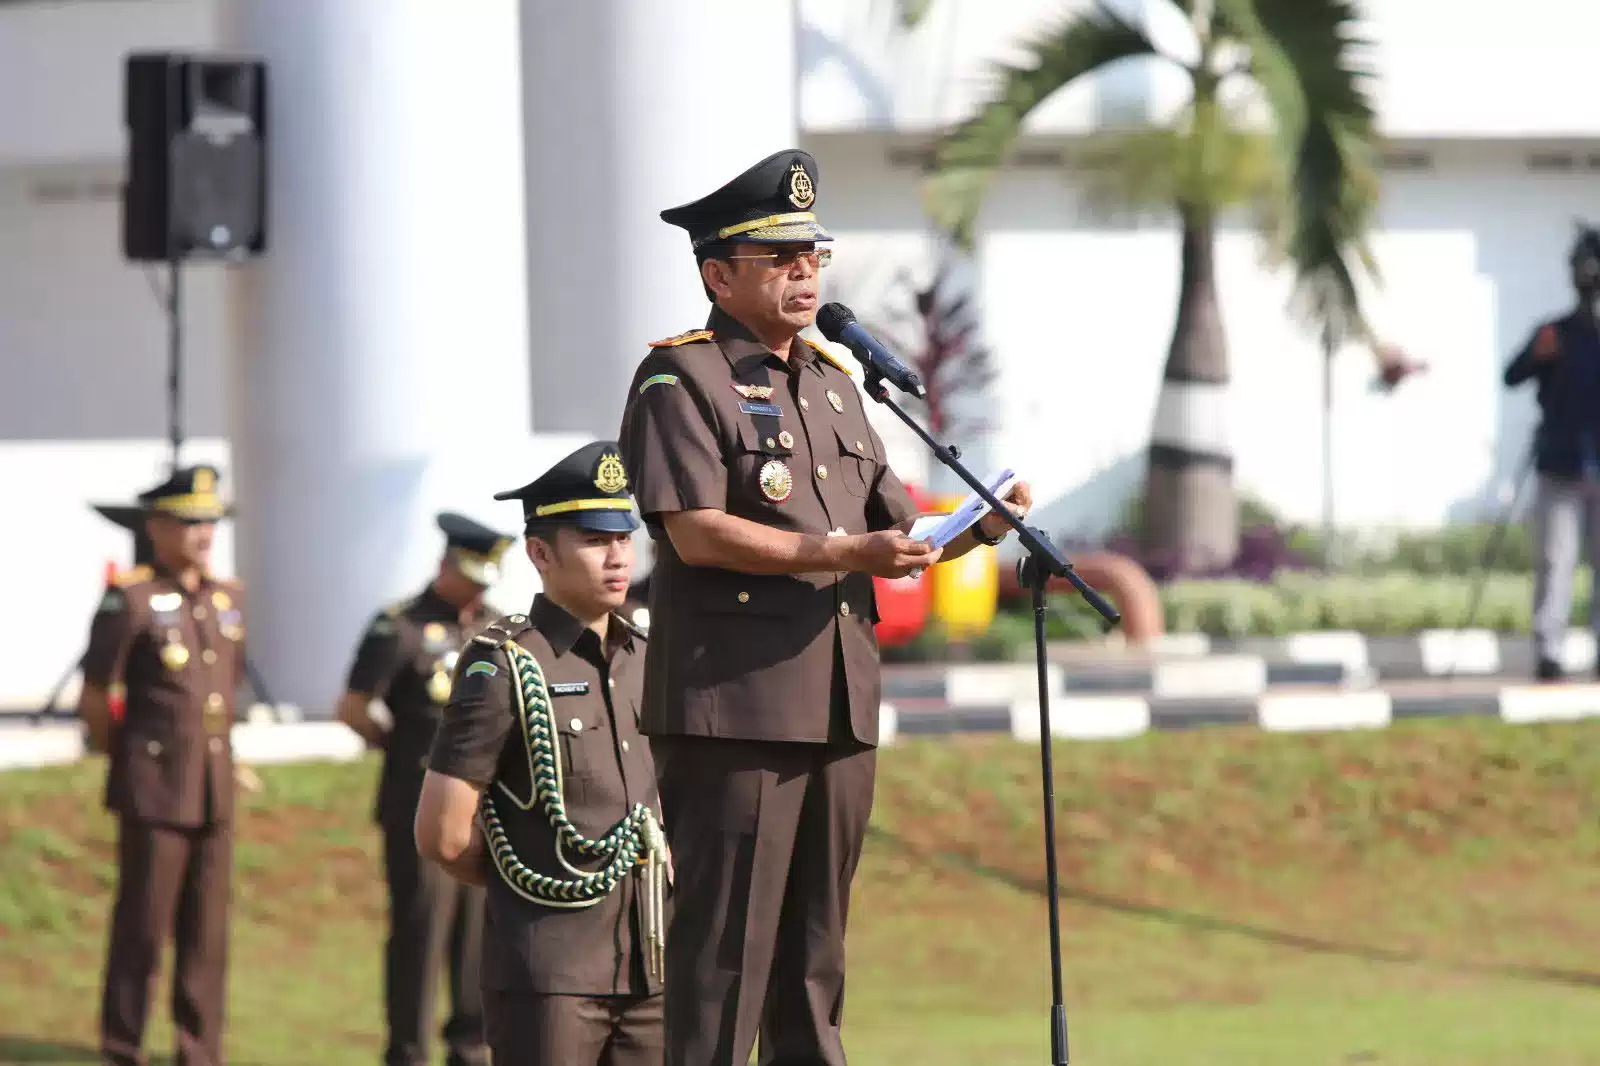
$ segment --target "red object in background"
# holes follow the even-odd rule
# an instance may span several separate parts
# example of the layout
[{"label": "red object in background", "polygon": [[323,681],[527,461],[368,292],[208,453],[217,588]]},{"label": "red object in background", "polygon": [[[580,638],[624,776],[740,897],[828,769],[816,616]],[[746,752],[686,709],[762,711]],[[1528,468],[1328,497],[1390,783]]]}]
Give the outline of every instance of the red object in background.
[{"label": "red object in background", "polygon": [[[120,683],[111,686],[108,692],[108,704],[110,717],[113,722],[119,723],[123,720],[125,709],[125,691]],[[119,575],[119,569],[114,561],[107,561],[105,569],[105,585],[108,590],[116,586],[117,579]]]},{"label": "red object in background", "polygon": [[[930,613],[931,587],[925,574],[920,578],[889,579],[873,577],[880,621],[874,626],[879,643],[885,647],[899,647],[911,642],[924,628]],[[919,512],[932,508],[931,500],[912,486],[907,486],[913,502]]]}]

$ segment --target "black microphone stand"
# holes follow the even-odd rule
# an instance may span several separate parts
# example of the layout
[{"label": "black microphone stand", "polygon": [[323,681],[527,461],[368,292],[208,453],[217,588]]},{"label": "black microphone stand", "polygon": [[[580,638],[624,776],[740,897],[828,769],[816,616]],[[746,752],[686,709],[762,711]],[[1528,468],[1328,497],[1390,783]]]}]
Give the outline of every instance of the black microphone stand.
[{"label": "black microphone stand", "polygon": [[941,463],[956,474],[1016,531],[1027,554],[1018,564],[1019,582],[1032,591],[1039,711],[1045,845],[1052,988],[1053,995],[1050,1020],[1052,1066],[1067,1066],[1069,1060],[1067,1022],[1063,992],[1053,779],[1052,734],[1050,718],[1045,619],[1045,593],[1051,577],[1064,577],[1106,621],[1108,629],[1122,620],[1119,611],[1081,578],[1044,532],[1023,524],[964,466],[955,447],[939,443],[889,397],[883,376],[863,359],[866,394],[887,407],[929,447]]}]

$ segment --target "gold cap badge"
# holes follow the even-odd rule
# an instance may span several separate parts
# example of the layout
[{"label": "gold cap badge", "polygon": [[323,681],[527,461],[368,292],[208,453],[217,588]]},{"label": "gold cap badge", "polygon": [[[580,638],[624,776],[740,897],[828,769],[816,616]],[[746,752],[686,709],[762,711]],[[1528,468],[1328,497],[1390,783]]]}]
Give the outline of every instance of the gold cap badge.
[{"label": "gold cap badge", "polygon": [[789,200],[795,208],[803,210],[814,204],[815,194],[813,182],[803,166],[799,162],[792,164],[789,179]]},{"label": "gold cap badge", "polygon": [[600,491],[610,494],[616,493],[627,487],[628,482],[625,468],[618,454],[608,453],[600,459],[594,482]]}]

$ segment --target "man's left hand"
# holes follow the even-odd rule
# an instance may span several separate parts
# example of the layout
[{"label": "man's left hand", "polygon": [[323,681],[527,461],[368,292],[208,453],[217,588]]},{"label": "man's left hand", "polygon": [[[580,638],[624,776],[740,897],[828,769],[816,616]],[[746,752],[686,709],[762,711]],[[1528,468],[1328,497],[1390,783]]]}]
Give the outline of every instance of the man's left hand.
[{"label": "man's left hand", "polygon": [[[1018,480],[1002,500],[1008,510],[1019,520],[1025,519],[1033,504],[1031,488],[1027,482]],[[1009,524],[998,514],[991,513],[986,515],[978,522],[978,529],[986,539],[992,540],[1000,537],[1010,530]]]}]

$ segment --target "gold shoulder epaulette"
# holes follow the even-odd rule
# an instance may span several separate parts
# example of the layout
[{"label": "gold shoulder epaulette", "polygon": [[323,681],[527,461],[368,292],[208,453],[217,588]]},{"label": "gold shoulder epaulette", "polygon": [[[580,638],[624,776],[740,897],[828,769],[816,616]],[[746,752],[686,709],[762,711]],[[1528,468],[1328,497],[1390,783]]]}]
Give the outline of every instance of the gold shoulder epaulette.
[{"label": "gold shoulder epaulette", "polygon": [[518,613],[502,617],[491,623],[471,639],[474,642],[487,647],[499,647],[505,640],[512,639],[532,626],[526,615]]},{"label": "gold shoulder epaulette", "polygon": [[701,341],[711,340],[715,334],[709,329],[698,329],[667,338],[652,342],[649,346],[653,348],[674,347]]},{"label": "gold shoulder epaulette", "polygon": [[118,573],[114,579],[114,583],[119,587],[129,587],[152,579],[154,575],[153,569],[149,565],[141,564],[129,570]]},{"label": "gold shoulder epaulette", "polygon": [[803,337],[801,339],[808,345],[820,356],[848,376],[853,375],[850,368],[815,342]]}]

